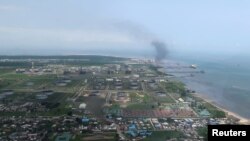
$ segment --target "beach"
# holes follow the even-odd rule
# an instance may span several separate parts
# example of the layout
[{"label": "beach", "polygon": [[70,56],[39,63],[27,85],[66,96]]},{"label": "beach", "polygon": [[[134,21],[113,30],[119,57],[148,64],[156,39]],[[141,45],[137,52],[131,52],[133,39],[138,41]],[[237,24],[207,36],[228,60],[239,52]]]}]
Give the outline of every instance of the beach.
[{"label": "beach", "polygon": [[195,97],[200,98],[206,102],[210,103],[211,104],[217,108],[225,112],[227,116],[231,116],[239,120],[238,123],[241,124],[250,124],[250,119],[248,119],[239,115],[236,113],[226,109],[222,107],[215,102],[204,95],[200,93],[193,93],[195,94],[191,94]]}]

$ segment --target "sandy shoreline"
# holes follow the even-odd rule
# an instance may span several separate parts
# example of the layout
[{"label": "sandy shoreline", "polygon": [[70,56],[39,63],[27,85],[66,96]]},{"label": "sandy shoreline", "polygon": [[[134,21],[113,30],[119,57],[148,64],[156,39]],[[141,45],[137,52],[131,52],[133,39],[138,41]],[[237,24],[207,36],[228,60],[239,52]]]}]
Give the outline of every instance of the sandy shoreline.
[{"label": "sandy shoreline", "polygon": [[241,116],[234,112],[228,110],[224,108],[223,108],[214,102],[210,99],[199,93],[196,93],[192,95],[199,98],[200,98],[216,107],[221,110],[225,112],[227,115],[232,116],[238,119],[239,119],[239,123],[242,124],[250,124],[250,119],[245,118]]}]

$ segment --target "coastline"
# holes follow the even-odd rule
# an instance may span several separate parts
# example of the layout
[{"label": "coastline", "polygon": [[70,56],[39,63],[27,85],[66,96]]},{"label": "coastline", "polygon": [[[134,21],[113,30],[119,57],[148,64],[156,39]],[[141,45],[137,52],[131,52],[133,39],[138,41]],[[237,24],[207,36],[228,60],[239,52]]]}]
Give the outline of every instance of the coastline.
[{"label": "coastline", "polygon": [[236,113],[226,109],[222,107],[216,103],[214,102],[210,99],[206,97],[200,93],[193,93],[195,94],[191,94],[195,97],[200,98],[206,102],[211,104],[217,108],[225,112],[228,118],[228,116],[231,116],[239,120],[238,123],[241,124],[250,124],[250,119],[248,119],[244,117],[243,117]]}]

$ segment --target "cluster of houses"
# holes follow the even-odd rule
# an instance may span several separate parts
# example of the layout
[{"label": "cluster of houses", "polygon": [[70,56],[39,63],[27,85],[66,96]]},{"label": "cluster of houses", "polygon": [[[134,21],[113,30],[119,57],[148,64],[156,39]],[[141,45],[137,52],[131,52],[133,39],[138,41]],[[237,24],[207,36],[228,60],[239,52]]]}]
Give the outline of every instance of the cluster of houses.
[{"label": "cluster of houses", "polygon": [[42,141],[45,137],[47,133],[49,130],[45,128],[44,127],[45,124],[47,124],[47,120],[46,122],[43,118],[31,118],[23,117],[19,116],[21,117],[11,117],[1,118],[0,123],[2,125],[0,128],[0,140],[3,141]]},{"label": "cluster of houses", "polygon": [[65,86],[72,82],[72,80],[68,78],[64,77],[63,78],[59,78],[59,79],[55,81],[55,85],[58,86]]},{"label": "cluster of houses", "polygon": [[31,73],[36,74],[34,73],[39,74],[51,74],[55,72],[50,68],[33,68],[29,69],[21,68],[17,68],[16,71],[17,74],[30,74]]},{"label": "cluster of houses", "polygon": [[[108,118],[105,123],[104,121],[100,122],[96,118],[84,116],[81,117],[77,116],[70,116],[48,117],[20,117],[11,117],[1,118],[0,123],[0,139],[3,141],[11,140],[14,141],[16,140],[21,141],[41,141],[49,137],[49,132],[53,132],[55,136],[55,140],[57,141],[67,136],[67,140],[70,140],[71,137],[76,134],[92,133],[111,132],[119,132],[120,139],[122,139],[126,136],[132,139],[141,138],[150,137],[153,131],[176,130],[183,132],[188,138],[203,139],[197,132],[197,128],[206,126],[208,124],[225,124],[232,123],[226,119],[216,119],[210,118],[206,119],[194,118],[182,118],[178,119],[160,118],[126,118],[118,117]],[[81,108],[87,106],[84,104],[79,105]]]},{"label": "cluster of houses", "polygon": [[124,92],[119,92],[121,91],[117,92],[116,92],[113,97],[113,100],[117,102],[120,102],[125,103],[130,101],[130,97],[128,93]]},{"label": "cluster of houses", "polygon": [[31,102],[26,102],[22,104],[10,104],[6,105],[4,104],[0,104],[0,112],[5,112],[7,113],[12,112],[25,113],[38,112],[42,112],[47,111],[47,108],[43,105],[39,103]]},{"label": "cluster of houses", "polygon": [[44,100],[48,98],[48,96],[49,96],[55,93],[54,92],[53,90],[43,90],[38,92],[37,91],[36,98],[36,99],[40,100]]},{"label": "cluster of houses", "polygon": [[14,94],[14,91],[12,90],[2,90],[0,93],[0,100],[5,98]]}]

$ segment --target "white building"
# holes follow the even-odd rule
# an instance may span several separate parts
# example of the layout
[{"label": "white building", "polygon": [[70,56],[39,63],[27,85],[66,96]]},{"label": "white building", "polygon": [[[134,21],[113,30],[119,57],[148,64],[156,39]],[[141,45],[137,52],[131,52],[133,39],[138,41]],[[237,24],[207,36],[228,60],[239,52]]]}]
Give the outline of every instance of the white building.
[{"label": "white building", "polygon": [[79,105],[79,109],[86,109],[86,105],[87,107],[86,103],[82,103]]}]

